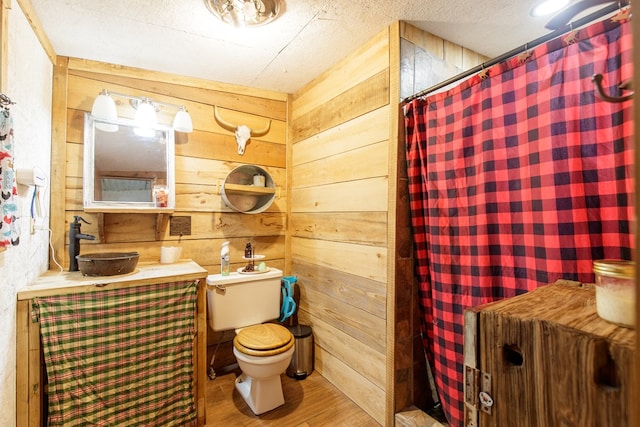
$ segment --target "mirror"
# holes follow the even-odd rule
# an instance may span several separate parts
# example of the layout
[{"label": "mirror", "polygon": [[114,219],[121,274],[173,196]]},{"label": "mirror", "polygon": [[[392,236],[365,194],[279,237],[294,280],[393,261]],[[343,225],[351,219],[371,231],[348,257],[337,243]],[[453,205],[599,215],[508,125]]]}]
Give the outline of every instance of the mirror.
[{"label": "mirror", "polygon": [[174,148],[174,132],[172,128],[160,124],[148,129],[143,129],[136,126],[134,121],[127,119],[107,120],[85,113],[84,140],[84,154],[83,203],[85,210],[104,211],[125,211],[175,209]]}]

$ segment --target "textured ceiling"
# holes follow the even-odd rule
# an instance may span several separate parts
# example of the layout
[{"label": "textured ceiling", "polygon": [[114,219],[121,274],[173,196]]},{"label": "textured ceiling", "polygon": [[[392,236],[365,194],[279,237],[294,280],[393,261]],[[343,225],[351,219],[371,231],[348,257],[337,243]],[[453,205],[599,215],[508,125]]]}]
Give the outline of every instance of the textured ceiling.
[{"label": "textured ceiling", "polygon": [[58,55],[83,58],[270,90],[293,93],[395,21],[404,20],[436,35],[490,57],[499,55],[547,33],[544,26],[548,18],[530,18],[529,11],[535,0],[287,0],[283,14],[270,25],[244,30],[236,30],[221,23],[209,12],[202,0],[30,0],[35,12]]}]

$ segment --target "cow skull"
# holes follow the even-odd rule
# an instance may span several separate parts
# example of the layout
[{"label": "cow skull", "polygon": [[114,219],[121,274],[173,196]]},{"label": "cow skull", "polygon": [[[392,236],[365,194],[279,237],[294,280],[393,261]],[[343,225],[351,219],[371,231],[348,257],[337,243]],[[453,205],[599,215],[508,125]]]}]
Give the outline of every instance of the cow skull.
[{"label": "cow skull", "polygon": [[236,141],[238,145],[237,153],[243,156],[247,142],[252,137],[258,137],[266,135],[270,131],[271,119],[266,127],[260,130],[253,130],[245,125],[235,125],[222,119],[219,114],[216,106],[214,106],[214,117],[217,123],[224,129],[235,133]]}]

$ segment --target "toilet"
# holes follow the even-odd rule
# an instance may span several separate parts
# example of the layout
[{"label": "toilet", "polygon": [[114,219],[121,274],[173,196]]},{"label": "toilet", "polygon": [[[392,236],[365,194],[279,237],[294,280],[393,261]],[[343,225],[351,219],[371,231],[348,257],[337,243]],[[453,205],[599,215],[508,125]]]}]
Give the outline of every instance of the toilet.
[{"label": "toilet", "polygon": [[236,335],[233,341],[233,353],[242,372],[235,382],[235,387],[253,412],[257,415],[267,412],[284,404],[281,377],[289,365],[294,351],[294,337],[288,329],[276,323],[262,323],[279,318],[280,312],[280,303],[282,271],[271,267],[267,272],[245,274],[233,271],[228,277],[217,274],[207,276],[207,295],[209,315],[209,323],[213,331],[236,330]]}]

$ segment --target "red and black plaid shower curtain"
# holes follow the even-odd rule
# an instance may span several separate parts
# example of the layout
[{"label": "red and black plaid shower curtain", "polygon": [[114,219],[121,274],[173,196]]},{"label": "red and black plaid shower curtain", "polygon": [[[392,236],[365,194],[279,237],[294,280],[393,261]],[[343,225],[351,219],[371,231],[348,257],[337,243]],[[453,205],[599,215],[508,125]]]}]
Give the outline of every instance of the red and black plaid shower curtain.
[{"label": "red and black plaid shower curtain", "polygon": [[608,258],[630,259],[632,251],[633,185],[632,102],[608,103],[597,98],[590,78],[598,72],[604,76],[605,89],[612,95],[621,94],[616,85],[632,77],[631,24],[606,20],[554,40],[473,77],[449,91],[413,101],[405,106],[409,190],[417,274],[423,311],[424,342],[434,373],[443,408],[451,426],[463,426],[463,309],[519,294],[562,278],[592,283],[592,260]]}]

